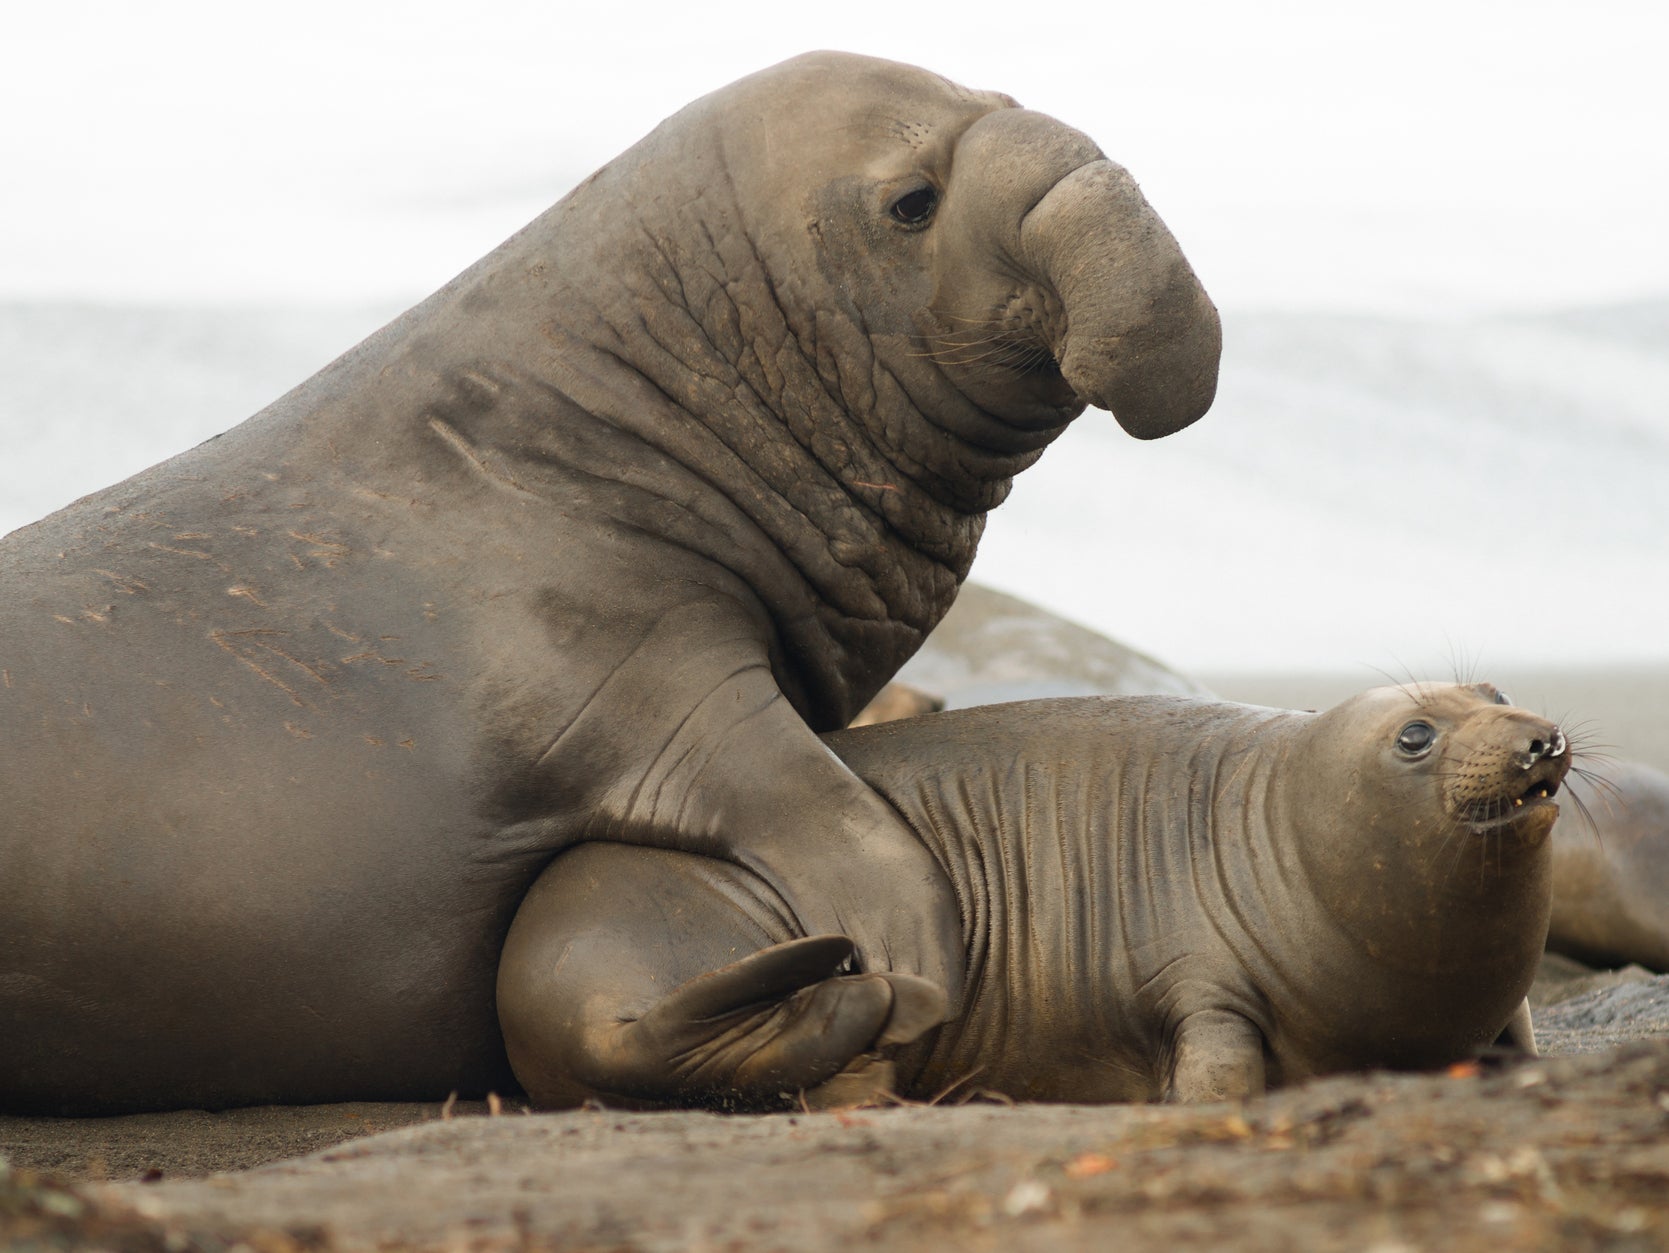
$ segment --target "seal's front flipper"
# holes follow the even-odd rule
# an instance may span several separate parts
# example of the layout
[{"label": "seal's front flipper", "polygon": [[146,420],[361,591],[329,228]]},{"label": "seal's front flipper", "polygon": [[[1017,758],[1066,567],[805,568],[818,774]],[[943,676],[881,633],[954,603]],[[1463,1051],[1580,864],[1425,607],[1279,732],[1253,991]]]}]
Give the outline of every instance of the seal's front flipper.
[{"label": "seal's front flipper", "polygon": [[1254,1024],[1237,1013],[1225,1010],[1204,1010],[1188,1015],[1178,1027],[1173,1048],[1173,1061],[1165,1099],[1178,1102],[1205,1102],[1261,1096],[1266,1090],[1262,1035]]},{"label": "seal's front flipper", "polygon": [[1539,1053],[1535,1039],[1529,1004],[1527,997],[1517,1008],[1501,1033],[1498,1042],[1503,1041],[1530,1057],[1538,1057]]}]

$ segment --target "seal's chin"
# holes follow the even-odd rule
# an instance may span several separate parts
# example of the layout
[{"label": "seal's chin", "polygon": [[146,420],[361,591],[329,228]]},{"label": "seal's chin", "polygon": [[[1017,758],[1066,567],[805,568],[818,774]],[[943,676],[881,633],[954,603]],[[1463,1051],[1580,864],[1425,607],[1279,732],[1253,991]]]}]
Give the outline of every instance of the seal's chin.
[{"label": "seal's chin", "polygon": [[1541,779],[1530,783],[1521,791],[1472,802],[1461,812],[1460,819],[1473,834],[1512,833],[1530,835],[1539,831],[1545,835],[1558,815],[1559,807],[1552,800],[1559,790],[1560,782],[1556,779]]},{"label": "seal's chin", "polygon": [[1045,342],[1025,338],[1012,340],[999,350],[984,350],[999,354],[996,360],[980,362],[977,376],[968,380],[968,386],[956,385],[983,410],[1006,424],[1025,431],[1056,432],[1094,400],[1078,394],[1062,375],[1059,363]]}]

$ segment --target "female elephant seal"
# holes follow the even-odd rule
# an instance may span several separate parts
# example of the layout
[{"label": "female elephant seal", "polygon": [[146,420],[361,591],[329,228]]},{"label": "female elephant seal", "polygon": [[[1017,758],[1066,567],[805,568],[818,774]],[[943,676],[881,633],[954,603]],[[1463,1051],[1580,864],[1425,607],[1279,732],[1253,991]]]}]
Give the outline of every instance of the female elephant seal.
[{"label": "female elephant seal", "polygon": [[1582,813],[1568,816],[1555,826],[1552,845],[1553,897],[1547,948],[1603,967],[1635,963],[1659,972],[1669,972],[1669,776],[1638,762],[1611,762],[1585,768],[1571,784],[1572,797],[1582,805]]},{"label": "female elephant seal", "polygon": [[1465,1057],[1509,1028],[1530,1045],[1526,997],[1549,918],[1548,838],[1571,753],[1560,730],[1480,685],[1377,688],[1319,715],[1170,697],[1078,698],[968,709],[828,736],[830,747],[892,804],[950,876],[960,906],[967,996],[943,1027],[937,991],[910,976],[834,973],[851,946],[840,936],[817,936],[764,881],[733,865],[683,854],[595,845],[565,853],[540,877],[519,913],[500,966],[500,1011],[512,1063],[528,1093],[548,1106],[585,1100],[768,1107],[803,1088],[814,1103],[895,1090],[923,1098],[964,1082],[1018,1099],[1081,1101],[1227,1098],[1345,1068],[1435,1066]]},{"label": "female elephant seal", "polygon": [[760,73],[689,106],[455,281],[244,425],[0,542],[0,1109],[102,1111],[478,1092],[509,1081],[492,1004],[498,950],[525,889],[556,851],[582,841],[617,841],[724,857],[760,877],[813,930],[851,935],[867,969],[911,971],[956,994],[960,966],[952,886],[922,844],[815,736],[855,714],[942,617],[969,566],[985,513],[1086,403],[1106,407],[1143,439],[1185,427],[1211,402],[1220,340],[1216,314],[1177,247],[1126,174],[1081,134],[995,94],[966,91],[926,71],[853,56],[818,53]]}]

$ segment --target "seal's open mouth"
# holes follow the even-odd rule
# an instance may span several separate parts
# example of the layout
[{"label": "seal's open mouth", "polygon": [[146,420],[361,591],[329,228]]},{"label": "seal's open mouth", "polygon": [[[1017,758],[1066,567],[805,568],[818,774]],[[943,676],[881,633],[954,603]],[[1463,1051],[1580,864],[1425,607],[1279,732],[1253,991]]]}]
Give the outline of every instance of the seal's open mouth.
[{"label": "seal's open mouth", "polygon": [[1519,792],[1472,802],[1462,811],[1461,818],[1475,834],[1480,834],[1511,826],[1542,810],[1558,808],[1551,800],[1559,792],[1560,784],[1558,778],[1544,778],[1533,782]]}]

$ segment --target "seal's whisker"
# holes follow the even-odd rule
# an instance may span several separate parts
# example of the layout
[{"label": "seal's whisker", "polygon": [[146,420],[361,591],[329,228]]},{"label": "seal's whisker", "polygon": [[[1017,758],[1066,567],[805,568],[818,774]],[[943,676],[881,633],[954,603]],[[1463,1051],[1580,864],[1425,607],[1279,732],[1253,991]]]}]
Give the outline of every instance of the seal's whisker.
[{"label": "seal's whisker", "polygon": [[930,358],[935,365],[946,368],[954,368],[968,370],[977,377],[984,376],[996,376],[1002,368],[1002,363],[981,357],[969,359],[941,358]]},{"label": "seal's whisker", "polygon": [[[964,1085],[972,1082],[985,1067],[979,1066],[952,1081],[923,1103],[928,1106],[936,1106],[948,1100],[953,1092]],[[969,1099],[978,1094],[970,1092],[963,1097],[963,1101]]]},{"label": "seal's whisker", "polygon": [[935,316],[946,320],[963,322],[971,325],[982,326],[998,325],[1002,319],[992,315],[988,315],[978,318],[948,313],[936,313]]},{"label": "seal's whisker", "polygon": [[[1449,882],[1459,869],[1461,861],[1471,843],[1471,834],[1463,822],[1446,812],[1439,817],[1434,845],[1424,864],[1428,870],[1436,868],[1447,855],[1448,863],[1441,876],[1441,881]],[[1407,807],[1409,812],[1418,815],[1426,813],[1427,807],[1416,801],[1410,801]]]},{"label": "seal's whisker", "polygon": [[1584,762],[1611,765],[1617,764],[1620,759],[1616,754],[1617,746],[1580,737],[1573,738],[1567,731],[1566,738],[1570,744],[1572,756],[1581,758]]},{"label": "seal's whisker", "polygon": [[1615,765],[1619,760],[1611,750],[1619,749],[1617,745],[1591,739],[1590,735],[1595,733],[1580,725],[1574,730],[1565,730],[1566,738],[1570,745],[1573,757],[1579,757],[1586,763],[1596,763],[1606,765]]},{"label": "seal's whisker", "polygon": [[1597,847],[1604,851],[1604,842],[1599,825],[1586,801],[1572,790],[1568,795],[1576,810],[1578,817],[1578,825],[1585,828],[1592,837]]},{"label": "seal's whisker", "polygon": [[988,355],[977,359],[961,361],[942,361],[935,364],[969,370],[975,378],[991,378],[1005,374],[1025,373],[1025,367],[996,355]]},{"label": "seal's whisker", "polygon": [[958,332],[936,337],[928,342],[948,348],[973,348],[1011,340],[1015,335],[1015,331],[1005,326],[995,325],[980,329],[991,332],[987,334],[975,334],[968,332]]},{"label": "seal's whisker", "polygon": [[955,353],[957,363],[975,363],[993,356],[1015,351],[1020,346],[1014,337],[1004,335],[993,337],[976,342],[952,343],[943,346],[947,360]]},{"label": "seal's whisker", "polygon": [[1017,345],[1019,349],[1016,367],[1023,371],[1029,371],[1045,362],[1054,360],[1053,354],[1043,347],[1033,344]]},{"label": "seal's whisker", "polygon": [[1390,671],[1368,662],[1368,668],[1383,677],[1389,685],[1403,691],[1417,708],[1422,706],[1422,698],[1418,690],[1418,686],[1410,671],[1408,679],[1399,679]]},{"label": "seal's whisker", "polygon": [[1145,1081],[1149,1076],[1148,1072],[1109,1057],[1094,1053],[1086,1049],[1074,1050],[1074,1055],[1083,1061],[1095,1066],[1116,1071]]},{"label": "seal's whisker", "polygon": [[1015,369],[1024,369],[1051,356],[1047,350],[1028,338],[1006,332],[983,340],[946,342],[911,355],[917,358],[930,360],[941,366],[970,367],[993,363]]},{"label": "seal's whisker", "polygon": [[1393,653],[1393,660],[1397,668],[1408,677],[1397,685],[1413,692],[1415,706],[1423,709],[1433,696],[1429,690],[1429,680],[1417,679],[1411,667]]},{"label": "seal's whisker", "polygon": [[1580,749],[1573,749],[1572,758],[1579,761],[1585,766],[1592,768],[1604,768],[1615,767],[1621,764],[1621,759],[1612,753],[1596,752]]},{"label": "seal's whisker", "polygon": [[1568,715],[1559,721],[1565,726],[1568,734],[1586,734],[1598,731],[1599,724],[1597,720],[1592,718],[1585,718],[1578,720],[1571,720]]},{"label": "seal's whisker", "polygon": [[968,344],[986,342],[999,337],[1015,333],[1016,325],[1006,318],[994,317],[977,321],[966,318],[967,325],[963,328],[950,330],[928,337],[935,342]]},{"label": "seal's whisker", "polygon": [[966,356],[934,355],[929,358],[936,365],[961,368],[973,368],[992,365],[1000,363],[993,360],[995,349]]},{"label": "seal's whisker", "polygon": [[1568,712],[1564,715],[1553,719],[1565,732],[1567,737],[1573,743],[1573,749],[1588,749],[1593,748],[1614,749],[1620,746],[1607,742],[1598,741],[1593,738],[1601,733],[1601,725],[1596,719],[1590,718],[1575,719]]},{"label": "seal's whisker", "polygon": [[989,327],[990,334],[957,333],[928,337],[918,337],[916,344],[924,350],[913,355],[931,357],[945,353],[985,347],[990,344],[1013,340],[1016,336],[1013,330],[1000,327]]},{"label": "seal's whisker", "polygon": [[990,341],[976,344],[945,344],[931,347],[926,351],[913,354],[916,358],[930,360],[937,364],[959,366],[976,364],[995,352],[999,352],[1008,346],[998,342],[994,348]]},{"label": "seal's whisker", "polygon": [[1485,831],[1484,838],[1479,843],[1479,853],[1477,853],[1477,887],[1482,888],[1489,873],[1489,854],[1495,851],[1495,831]]},{"label": "seal's whisker", "polygon": [[1595,792],[1596,796],[1606,807],[1606,813],[1612,813],[1611,802],[1616,801],[1625,811],[1628,806],[1628,801],[1621,788],[1610,778],[1584,765],[1573,765],[1571,772]]},{"label": "seal's whisker", "polygon": [[1466,656],[1463,648],[1444,632],[1449,654],[1450,673],[1454,676],[1453,681],[1458,685],[1470,686],[1477,682],[1477,670],[1482,654],[1471,658]]},{"label": "seal's whisker", "polygon": [[1016,342],[1010,345],[1004,351],[997,354],[1008,367],[1017,371],[1026,371],[1038,364],[1045,358],[1049,358],[1049,354],[1033,344]]},{"label": "seal's whisker", "polygon": [[963,344],[951,344],[947,346],[957,349],[980,349],[986,352],[1035,352],[1038,347],[1035,339],[1014,330],[1004,330],[987,338]]},{"label": "seal's whisker", "polygon": [[1442,838],[1430,864],[1435,864],[1437,857],[1450,848],[1454,849],[1442,877],[1444,883],[1450,882],[1460,870],[1462,861],[1471,843],[1468,832],[1461,823],[1450,820],[1448,831]]}]

